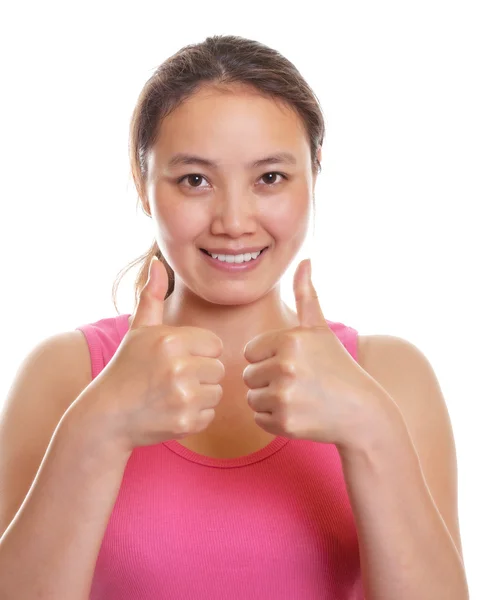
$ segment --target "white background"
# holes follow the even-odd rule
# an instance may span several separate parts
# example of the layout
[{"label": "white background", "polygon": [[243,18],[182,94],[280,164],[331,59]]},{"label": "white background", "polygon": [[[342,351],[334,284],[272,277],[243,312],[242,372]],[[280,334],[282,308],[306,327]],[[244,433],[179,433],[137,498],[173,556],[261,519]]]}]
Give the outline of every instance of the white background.
[{"label": "white background", "polygon": [[[152,223],[136,206],[137,197],[130,174],[127,151],[129,120],[141,87],[161,62],[185,45],[215,34],[234,34],[258,40],[280,51],[295,64],[319,97],[328,127],[316,192],[316,232],[282,280],[283,299],[293,308],[292,279],[296,264],[312,252],[313,278],[326,318],[353,326],[362,334],[390,334],[408,339],[425,353],[437,373],[451,417],[458,454],[460,527],[472,600],[486,599],[495,588],[496,486],[495,402],[496,269],[497,145],[497,21],[493,2],[424,0],[405,2],[379,0],[375,2],[307,2],[294,10],[284,3],[170,3],[164,2],[106,3],[12,3],[0,12],[1,93],[0,98],[1,219],[0,224],[3,335],[1,347],[0,399],[4,399],[23,357],[45,337],[116,314],[111,299],[112,284],[119,270],[146,250],[153,240]],[[117,299],[120,312],[132,312],[134,269],[123,279]]]}]

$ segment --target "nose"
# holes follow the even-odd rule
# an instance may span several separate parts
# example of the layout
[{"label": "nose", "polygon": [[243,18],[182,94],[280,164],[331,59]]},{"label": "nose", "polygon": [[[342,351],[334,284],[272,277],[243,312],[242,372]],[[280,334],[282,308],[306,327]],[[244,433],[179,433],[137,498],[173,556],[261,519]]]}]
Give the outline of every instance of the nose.
[{"label": "nose", "polygon": [[255,232],[257,229],[257,211],[256,198],[248,192],[238,192],[234,193],[221,193],[215,206],[212,222],[212,230],[213,234],[225,234],[235,238],[247,233]]}]

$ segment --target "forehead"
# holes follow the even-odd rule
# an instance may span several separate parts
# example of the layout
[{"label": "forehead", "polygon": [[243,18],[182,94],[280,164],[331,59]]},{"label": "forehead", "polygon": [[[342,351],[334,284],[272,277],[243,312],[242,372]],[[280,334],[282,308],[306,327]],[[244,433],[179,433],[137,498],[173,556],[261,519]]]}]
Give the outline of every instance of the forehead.
[{"label": "forehead", "polygon": [[153,149],[154,153],[164,158],[176,152],[193,152],[211,157],[215,160],[228,161],[248,160],[266,151],[271,152],[276,148],[293,152],[299,160],[304,158],[308,150],[306,131],[301,118],[296,111],[278,99],[268,98],[251,89],[235,88],[226,91],[213,88],[206,88],[200,90],[184,101],[161,122],[158,137]]}]

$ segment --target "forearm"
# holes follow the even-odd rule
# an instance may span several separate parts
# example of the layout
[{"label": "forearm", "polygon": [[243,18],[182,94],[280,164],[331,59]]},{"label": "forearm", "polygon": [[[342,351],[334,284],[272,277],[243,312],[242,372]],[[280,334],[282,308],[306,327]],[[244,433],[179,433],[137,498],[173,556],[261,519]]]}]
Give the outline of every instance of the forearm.
[{"label": "forearm", "polygon": [[419,460],[404,420],[400,417],[393,416],[376,428],[370,428],[364,446],[360,448],[339,448],[347,488],[358,531],[361,569],[366,600],[469,600],[469,595],[463,563],[427,487]]},{"label": "forearm", "polygon": [[117,496],[128,457],[116,451],[110,441],[106,442],[100,434],[96,416],[88,414],[72,406],[62,418],[53,436],[35,479],[20,509],[0,540],[0,597],[4,600],[35,598],[42,600],[88,600],[95,564],[108,520]]}]

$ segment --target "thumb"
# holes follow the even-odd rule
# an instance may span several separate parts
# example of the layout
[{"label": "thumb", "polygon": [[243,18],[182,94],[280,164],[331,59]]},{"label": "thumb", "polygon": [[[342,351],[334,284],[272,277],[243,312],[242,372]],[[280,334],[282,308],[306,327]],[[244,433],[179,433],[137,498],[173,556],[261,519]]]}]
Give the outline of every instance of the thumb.
[{"label": "thumb", "polygon": [[141,291],[135,312],[129,329],[135,329],[142,326],[162,325],[163,321],[164,299],[168,289],[168,274],[166,268],[158,258],[154,256],[149,265],[149,275],[147,281]]},{"label": "thumb", "polygon": [[311,263],[310,259],[305,259],[299,263],[295,273],[293,287],[299,321],[302,327],[328,327],[327,323],[321,309],[316,291],[311,280]]}]

